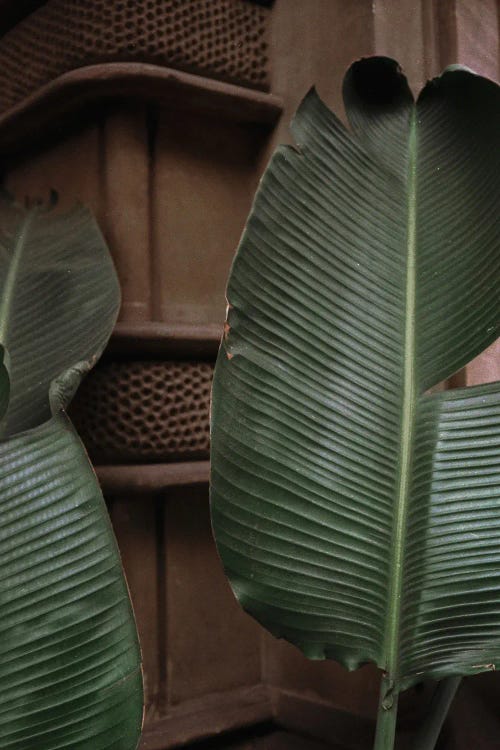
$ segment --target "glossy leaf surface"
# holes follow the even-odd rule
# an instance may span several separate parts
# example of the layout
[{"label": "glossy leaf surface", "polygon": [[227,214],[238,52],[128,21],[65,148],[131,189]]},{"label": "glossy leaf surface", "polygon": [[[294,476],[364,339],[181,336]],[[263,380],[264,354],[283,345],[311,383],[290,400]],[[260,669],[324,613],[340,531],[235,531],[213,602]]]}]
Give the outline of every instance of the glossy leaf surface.
[{"label": "glossy leaf surface", "polygon": [[500,100],[498,86],[463,69],[449,70],[426,86],[415,103],[397,63],[384,57],[355,62],[345,77],[344,97],[351,130],[347,130],[312,91],[303,102],[291,128],[298,147],[279,147],[265,174],[234,263],[228,288],[228,321],[215,372],[212,414],[212,516],[218,547],[235,592],[244,608],[275,634],[291,641],[312,658],[333,658],[352,669],[369,660],[386,670],[398,691],[426,676],[440,677],[492,669],[500,659],[500,388],[497,384],[428,396],[427,390],[463,366],[498,337],[500,318],[499,194],[500,166],[498,143]]},{"label": "glossy leaf surface", "polygon": [[91,367],[109,337],[119,306],[119,291],[115,273],[101,234],[87,210],[81,209],[57,217],[37,209],[27,212],[7,203],[1,209],[2,232],[0,274],[2,289],[0,325],[7,369],[0,367],[0,406],[4,413],[0,454],[0,747],[13,750],[135,750],[140,736],[143,707],[141,661],[135,625],[119,555],[100,488],[83,446],[63,411],[84,373]]},{"label": "glossy leaf surface", "polygon": [[2,346],[0,344],[0,421],[6,413],[8,407],[10,391],[10,385],[8,373],[4,360],[5,356],[5,352]]},{"label": "glossy leaf surface", "polygon": [[0,341],[8,351],[11,388],[9,408],[2,434],[13,434],[37,425],[50,417],[49,391],[51,387],[60,391],[61,406],[66,406],[84,371],[89,369],[98,358],[112,330],[119,303],[119,287],[110,256],[97,226],[87,210],[78,207],[65,214],[38,209],[27,211],[4,200],[0,205]]}]

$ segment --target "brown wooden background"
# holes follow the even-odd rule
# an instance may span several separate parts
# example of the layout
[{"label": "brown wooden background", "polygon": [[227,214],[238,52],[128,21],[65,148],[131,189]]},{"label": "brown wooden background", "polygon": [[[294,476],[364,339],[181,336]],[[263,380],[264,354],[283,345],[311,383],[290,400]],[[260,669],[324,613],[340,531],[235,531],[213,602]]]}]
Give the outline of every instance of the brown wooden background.
[{"label": "brown wooden background", "polygon": [[[343,73],[354,59],[375,53],[398,58],[415,91],[450,62],[461,62],[492,78],[499,77],[499,9],[495,0],[276,0],[271,16],[270,49],[271,95],[261,94],[262,114],[254,106],[247,115],[229,103],[216,115],[159,99],[130,98],[118,105],[99,105],[79,128],[59,131],[51,145],[33,146],[15,157],[4,172],[4,185],[16,195],[47,195],[51,187],[58,190],[63,207],[78,198],[92,207],[107,238],[118,269],[123,293],[119,330],[120,346],[133,357],[153,351],[161,356],[214,356],[224,317],[224,290],[229,267],[259,178],[275,144],[288,140],[287,125],[300,100],[313,83],[336,112],[342,112],[340,92]],[[376,707],[378,684],[377,671],[368,667],[350,675],[333,663],[309,663],[295,649],[266,635],[235,603],[221,568],[210,532],[206,464],[192,464],[173,476],[171,467],[129,467],[121,482],[116,469],[106,483],[109,505],[131,591],[143,648],[147,705],[143,750],[159,750],[190,740],[275,717],[285,725],[347,740],[362,748]],[[471,365],[462,379],[469,383],[500,378],[497,346]],[[500,697],[497,678],[488,676],[478,684],[479,695]],[[409,696],[402,712],[410,718],[427,696]],[[282,100],[283,114],[275,124],[270,123],[275,96]],[[362,717],[353,726],[331,708]]]}]

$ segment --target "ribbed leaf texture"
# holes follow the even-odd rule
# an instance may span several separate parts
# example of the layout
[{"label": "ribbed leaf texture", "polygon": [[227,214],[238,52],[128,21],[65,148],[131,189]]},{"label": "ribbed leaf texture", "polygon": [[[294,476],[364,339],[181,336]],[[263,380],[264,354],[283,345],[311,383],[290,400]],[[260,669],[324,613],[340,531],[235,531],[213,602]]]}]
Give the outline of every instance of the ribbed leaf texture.
[{"label": "ribbed leaf texture", "polygon": [[119,290],[115,272],[103,239],[90,214],[82,208],[61,216],[38,208],[26,211],[6,202],[1,206],[0,271],[0,328],[6,367],[0,365],[0,414],[4,414],[0,452],[0,748],[14,750],[136,750],[140,734],[143,708],[140,652],[132,610],[118,552],[102,495],[84,449],[64,411],[83,374],[93,365],[110,335],[119,306]]},{"label": "ribbed leaf texture", "polygon": [[0,341],[8,351],[11,392],[7,417],[2,426],[2,435],[13,434],[37,425],[50,417],[49,390],[54,380],[59,380],[59,391],[64,381],[68,391],[59,397],[65,407],[85,370],[90,368],[98,358],[111,332],[119,304],[119,290],[117,277],[103,239],[90,213],[81,206],[66,214],[37,209],[26,211],[4,200],[0,205]]},{"label": "ribbed leaf texture", "polygon": [[7,411],[10,391],[10,386],[8,372],[4,363],[5,351],[0,344],[0,421]]},{"label": "ribbed leaf texture", "polygon": [[500,318],[499,198],[500,164],[498,142],[500,103],[499,86],[464,69],[449,69],[425,87],[415,103],[397,63],[384,57],[355,62],[345,77],[344,98],[351,130],[347,130],[311,90],[291,126],[298,147],[279,147],[266,171],[234,262],[228,288],[228,319],[215,373],[212,415],[212,516],[218,548],[240,604],[276,635],[288,639],[312,658],[334,658],[351,669],[370,660],[385,670],[398,691],[427,676],[440,677],[493,669],[500,661],[500,384],[494,384],[428,396],[427,390],[466,364],[498,337]]}]

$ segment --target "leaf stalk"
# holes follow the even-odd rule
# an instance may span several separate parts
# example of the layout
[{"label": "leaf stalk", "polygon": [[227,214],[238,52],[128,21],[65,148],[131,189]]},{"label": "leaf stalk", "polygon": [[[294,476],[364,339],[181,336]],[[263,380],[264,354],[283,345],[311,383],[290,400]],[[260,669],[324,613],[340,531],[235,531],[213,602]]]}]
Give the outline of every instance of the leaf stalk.
[{"label": "leaf stalk", "polygon": [[375,740],[374,746],[373,750],[393,750],[395,738],[397,715],[399,693],[395,685],[394,681],[389,678],[388,675],[384,675],[382,679],[380,693]]},{"label": "leaf stalk", "polygon": [[461,677],[456,676],[444,679],[438,683],[432,699],[428,714],[425,721],[415,736],[413,750],[434,750],[442,728],[450,707],[461,681]]}]

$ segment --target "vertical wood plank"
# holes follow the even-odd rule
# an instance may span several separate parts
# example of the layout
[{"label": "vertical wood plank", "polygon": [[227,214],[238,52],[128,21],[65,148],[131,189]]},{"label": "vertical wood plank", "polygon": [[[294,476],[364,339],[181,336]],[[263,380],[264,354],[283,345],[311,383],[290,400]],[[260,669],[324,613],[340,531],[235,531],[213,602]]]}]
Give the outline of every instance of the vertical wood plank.
[{"label": "vertical wood plank", "polygon": [[380,676],[376,667],[370,665],[350,673],[334,661],[310,661],[295,647],[285,641],[273,639],[272,635],[265,633],[265,647],[267,655],[267,679],[270,685],[295,693],[306,693],[330,704],[336,708],[354,714],[366,717],[374,717],[377,711]]},{"label": "vertical wood plank", "polygon": [[498,24],[499,6],[497,0],[482,0],[474,2],[470,0],[456,0],[457,62],[469,67],[481,75],[494,79],[498,79],[499,73],[499,43]]},{"label": "vertical wood plank", "polygon": [[375,50],[377,54],[388,56],[397,60],[407,76],[411,87],[416,96],[424,84],[429,63],[426,58],[427,52],[424,39],[424,19],[422,2],[415,3],[415,0],[399,0],[396,4],[390,0],[375,0],[374,7]]},{"label": "vertical wood plank", "polygon": [[51,190],[55,190],[59,195],[58,208],[62,210],[69,208],[77,201],[81,201],[92,209],[98,220],[102,221],[103,212],[100,163],[101,128],[97,124],[86,127],[83,131],[67,135],[56,144],[34,154],[28,155],[25,160],[21,161],[7,173],[4,182],[6,189],[21,202],[26,197],[48,201]]},{"label": "vertical wood plank", "polygon": [[456,8],[455,4],[455,0],[443,0],[435,5],[435,15],[437,27],[439,60],[441,70],[449,65],[457,62]]},{"label": "vertical wood plank", "polygon": [[120,319],[130,321],[142,321],[151,319],[150,215],[149,151],[148,146],[147,116],[144,107],[137,110],[109,114],[105,121],[104,132],[104,157],[105,207],[104,228],[117,268],[122,290],[122,303]]},{"label": "vertical wood plank", "polygon": [[157,713],[160,689],[159,679],[158,587],[157,574],[158,552],[157,545],[155,503],[151,498],[143,497],[139,502],[137,498],[129,499],[124,497],[114,499],[110,510],[114,531],[117,539],[130,592],[140,639],[143,662],[146,712],[146,719],[154,717]]},{"label": "vertical wood plank", "polygon": [[[499,76],[500,53],[499,38],[500,8],[496,0],[483,0],[474,3],[463,0],[455,0],[456,48],[457,62],[466,65],[479,74],[498,80]],[[472,385],[500,380],[500,342],[498,341],[465,368],[465,385]]]},{"label": "vertical wood plank", "polygon": [[239,687],[257,685],[261,682],[260,649],[261,628],[240,607],[230,589],[212,538],[206,488],[180,488],[172,491],[168,500],[165,531],[166,547],[167,634],[168,650],[167,692],[169,705],[175,705],[195,697],[215,692],[226,691]]},{"label": "vertical wood plank", "polygon": [[499,77],[500,52],[499,43],[500,8],[496,0],[479,0],[475,2],[468,0],[443,0],[436,4],[436,16],[438,23],[439,44],[441,68],[456,62],[465,65],[482,75],[495,79]]},{"label": "vertical wood plank", "polygon": [[439,33],[439,25],[438,8],[443,6],[441,1],[436,5],[435,0],[420,0],[421,4],[423,44],[424,49],[423,68],[423,83],[439,75],[443,69],[440,50]]},{"label": "vertical wood plank", "polygon": [[500,338],[482,354],[470,363],[466,368],[465,381],[464,385],[474,385],[482,383],[492,382],[500,380]]},{"label": "vertical wood plank", "polygon": [[223,323],[225,307],[225,289],[229,268],[250,207],[256,179],[256,162],[261,134],[252,129],[190,114],[164,110],[160,114],[157,133],[153,186],[154,282],[155,318],[174,323]]},{"label": "vertical wood plank", "polygon": [[342,0],[308,0],[306,4],[301,0],[286,0],[286,2],[277,2],[272,11],[270,35],[271,85],[273,93],[280,95],[284,101],[284,114],[272,137],[267,156],[277,143],[289,142],[289,122],[307,91],[314,85],[323,99],[341,117],[343,110],[341,91],[343,77],[347,68],[355,59],[374,53],[374,33],[372,0],[357,0],[353,3]]}]

